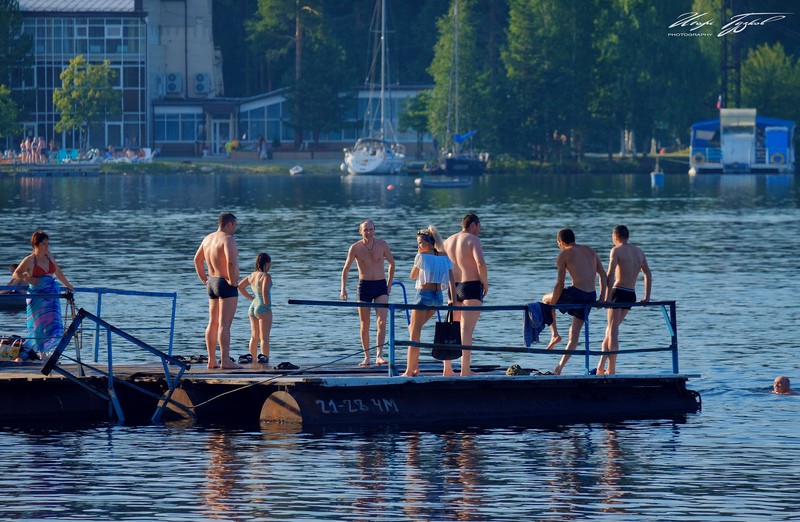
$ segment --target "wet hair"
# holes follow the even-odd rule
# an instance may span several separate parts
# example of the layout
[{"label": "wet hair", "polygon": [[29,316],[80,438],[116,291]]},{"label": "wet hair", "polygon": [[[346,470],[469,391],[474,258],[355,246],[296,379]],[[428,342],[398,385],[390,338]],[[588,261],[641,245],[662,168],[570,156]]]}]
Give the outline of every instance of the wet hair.
[{"label": "wet hair", "polygon": [[434,225],[429,225],[428,228],[424,229],[418,231],[417,235],[425,239],[425,241],[433,246],[434,251],[439,252],[444,252],[444,247],[442,239],[437,229]]},{"label": "wet hair", "polygon": [[11,263],[8,268],[12,273],[18,268],[19,264],[17,263]]},{"label": "wet hair", "polygon": [[630,239],[629,238],[629,232],[628,228],[624,225],[617,225],[613,230],[614,234],[621,239],[626,240]]},{"label": "wet hair", "polygon": [[38,246],[41,243],[46,240],[49,240],[49,236],[45,232],[41,230],[37,230],[32,234],[31,241],[31,246],[34,247]]},{"label": "wet hair", "polygon": [[474,213],[468,213],[462,220],[462,229],[467,230],[472,223],[480,224],[480,220],[478,216]]},{"label": "wet hair", "polygon": [[369,223],[373,225],[373,229],[374,227],[374,221],[373,223],[370,219],[362,221],[359,225],[359,232],[363,231],[365,225]]},{"label": "wet hair", "polygon": [[566,244],[570,244],[575,242],[575,235],[573,231],[568,228],[563,228],[558,231],[557,238]]},{"label": "wet hair", "polygon": [[266,272],[266,265],[271,263],[271,257],[266,252],[262,252],[257,255],[255,262],[255,267],[256,271]]},{"label": "wet hair", "polygon": [[219,228],[223,228],[229,224],[237,221],[236,216],[232,213],[228,212],[224,212],[219,216],[218,221]]}]

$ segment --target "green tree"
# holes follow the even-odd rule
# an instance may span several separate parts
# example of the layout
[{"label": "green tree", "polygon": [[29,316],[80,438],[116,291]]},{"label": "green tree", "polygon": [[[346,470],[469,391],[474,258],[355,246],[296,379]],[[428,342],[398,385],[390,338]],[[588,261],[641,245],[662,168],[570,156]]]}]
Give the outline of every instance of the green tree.
[{"label": "green tree", "polygon": [[587,9],[587,5],[557,0],[511,0],[508,28],[508,42],[502,56],[515,105],[507,107],[514,121],[508,127],[515,130],[505,138],[511,150],[520,153],[532,151],[540,158],[561,159],[564,146],[559,136],[581,135],[588,122],[590,71],[597,54],[592,46],[593,18],[597,8]]},{"label": "green tree", "polygon": [[[438,20],[439,37],[434,52],[434,58],[429,71],[435,82],[431,95],[429,107],[429,128],[435,138],[445,140],[441,144],[446,148],[453,147],[453,134],[475,129],[479,126],[480,115],[489,101],[486,97],[490,90],[487,84],[491,79],[491,73],[487,72],[486,65],[478,51],[478,44],[475,27],[475,5],[478,0],[454,0],[449,12]],[[458,31],[455,30],[455,7],[458,3]],[[456,72],[456,55],[454,41],[457,41],[457,75]],[[479,133],[474,140],[479,142],[483,138]]]},{"label": "green tree", "polygon": [[431,95],[430,91],[422,91],[406,105],[405,110],[400,116],[398,126],[400,132],[405,132],[411,130],[415,132],[417,136],[417,147],[416,158],[422,157],[422,140],[425,133],[428,132],[428,115],[430,99]]},{"label": "green tree", "polygon": [[7,137],[12,136],[19,131],[19,126],[17,122],[18,116],[18,109],[16,104],[11,97],[11,91],[4,85],[0,84],[0,137]]},{"label": "green tree", "polygon": [[318,24],[313,31],[309,31],[306,40],[304,54],[304,67],[307,72],[295,82],[294,86],[286,96],[292,107],[302,107],[302,110],[293,113],[291,124],[301,131],[306,130],[311,131],[313,142],[318,143],[322,132],[340,130],[345,116],[345,105],[349,97],[341,93],[348,91],[350,79],[347,74],[344,51],[335,40],[324,35],[324,27]]},{"label": "green tree", "polygon": [[19,0],[0,0],[0,83],[13,85],[13,76],[16,71],[25,64],[25,58],[31,49],[32,43],[30,36],[22,33],[22,15],[19,8]]},{"label": "green tree", "polygon": [[88,63],[82,54],[71,60],[70,65],[59,75],[63,86],[53,92],[53,104],[62,117],[54,127],[57,132],[66,132],[73,129],[78,129],[82,132],[81,148],[87,150],[89,146],[89,128],[96,122],[101,121],[108,116],[119,115],[121,108],[121,93],[113,88],[116,73],[111,69],[108,61],[95,65]]},{"label": "green tree", "polygon": [[[291,79],[284,77],[282,84],[291,85],[295,92],[291,97],[295,147],[299,147],[303,140],[302,120],[307,120],[306,101],[300,94],[304,89],[302,82],[313,83],[313,78],[305,78],[304,54],[305,40],[312,27],[321,24],[322,0],[259,0],[256,19],[248,25],[255,50],[263,55],[267,63],[269,82],[269,88],[273,86],[272,80],[276,77],[272,72],[273,64],[281,64],[274,69],[285,74],[293,70]],[[293,66],[287,67],[293,56]],[[312,74],[314,70],[308,69]]]},{"label": "green tree", "polygon": [[750,50],[742,66],[741,75],[742,102],[744,107],[753,107],[758,110],[759,114],[795,120],[800,119],[800,110],[797,102],[800,97],[800,63],[786,54],[783,47],[779,42],[771,46],[765,44]]}]

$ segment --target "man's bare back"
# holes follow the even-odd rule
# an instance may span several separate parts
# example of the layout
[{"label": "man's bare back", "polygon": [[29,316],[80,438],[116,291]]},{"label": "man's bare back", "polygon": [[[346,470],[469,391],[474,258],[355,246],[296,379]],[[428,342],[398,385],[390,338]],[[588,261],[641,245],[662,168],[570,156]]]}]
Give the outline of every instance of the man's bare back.
[{"label": "man's bare back", "polygon": [[446,252],[454,263],[453,274],[456,282],[473,281],[481,280],[481,275],[479,267],[479,263],[485,266],[483,257],[481,240],[476,236],[465,231],[461,231],[449,237],[444,243]]},{"label": "man's bare back", "polygon": [[[640,247],[626,243],[614,247],[610,252],[609,275],[615,286],[631,289],[635,289],[636,283],[638,278],[639,272],[644,272],[648,276],[649,269],[645,255]],[[647,292],[649,299],[649,292]]]},{"label": "man's bare back", "polygon": [[203,252],[203,256],[208,268],[208,275],[211,277],[217,277],[224,278],[227,282],[233,286],[238,286],[238,267],[236,260],[238,256],[238,252],[235,240],[233,236],[222,231],[218,230],[205,237],[201,244]]},{"label": "man's bare back", "polygon": [[590,292],[595,291],[595,285],[597,270],[599,259],[595,251],[586,245],[572,244],[562,251],[558,257],[557,263],[563,263],[570,276],[573,286],[585,292]]}]

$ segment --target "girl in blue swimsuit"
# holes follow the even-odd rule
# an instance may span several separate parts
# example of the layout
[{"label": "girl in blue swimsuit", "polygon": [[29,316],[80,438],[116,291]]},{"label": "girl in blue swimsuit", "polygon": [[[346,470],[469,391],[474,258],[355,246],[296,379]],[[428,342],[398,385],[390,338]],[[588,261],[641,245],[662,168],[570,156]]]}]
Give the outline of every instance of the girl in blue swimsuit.
[{"label": "girl in blue swimsuit", "polygon": [[[249,344],[249,354],[241,357],[239,362],[250,363],[255,359],[260,364],[269,364],[269,339],[272,322],[271,295],[272,279],[268,273],[271,267],[271,257],[266,253],[262,252],[257,255],[255,263],[255,271],[243,279],[238,285],[238,289],[241,294],[251,301],[248,311],[251,328],[251,336]],[[260,353],[256,354],[260,342]]]}]

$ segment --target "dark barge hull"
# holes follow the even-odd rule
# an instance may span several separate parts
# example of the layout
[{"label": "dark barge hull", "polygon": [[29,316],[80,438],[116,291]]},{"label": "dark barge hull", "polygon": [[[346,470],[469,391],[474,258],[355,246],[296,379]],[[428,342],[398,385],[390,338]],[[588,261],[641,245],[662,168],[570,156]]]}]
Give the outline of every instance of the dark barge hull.
[{"label": "dark barge hull", "polygon": [[298,423],[307,428],[334,426],[395,425],[430,426],[478,425],[483,426],[529,426],[655,418],[674,418],[700,410],[699,394],[686,388],[687,376],[671,375],[667,376],[554,377],[545,376],[529,377],[487,376],[467,378],[357,379],[308,379],[285,386],[270,395],[264,404],[260,417],[262,422]]},{"label": "dark barge hull", "polygon": [[[256,427],[260,424],[287,424],[311,430],[327,427],[414,426],[418,427],[495,426],[542,426],[580,422],[596,422],[642,419],[677,418],[700,410],[700,395],[686,387],[688,375],[578,376],[507,376],[501,368],[486,368],[475,377],[440,377],[433,371],[417,378],[387,377],[385,369],[336,368],[326,372],[297,370],[294,374],[257,368],[228,371],[210,370],[198,367],[186,373],[173,397],[172,413],[163,419],[186,417],[205,425]],[[32,422],[40,424],[114,420],[114,413],[108,402],[74,382],[56,375],[46,377],[41,374],[41,363],[0,366],[0,424],[7,426]],[[114,387],[128,424],[148,423],[160,401],[118,382]],[[159,396],[166,392],[167,385],[158,365],[115,367],[115,376]],[[107,380],[100,375],[80,378],[100,389],[107,388]]]}]

